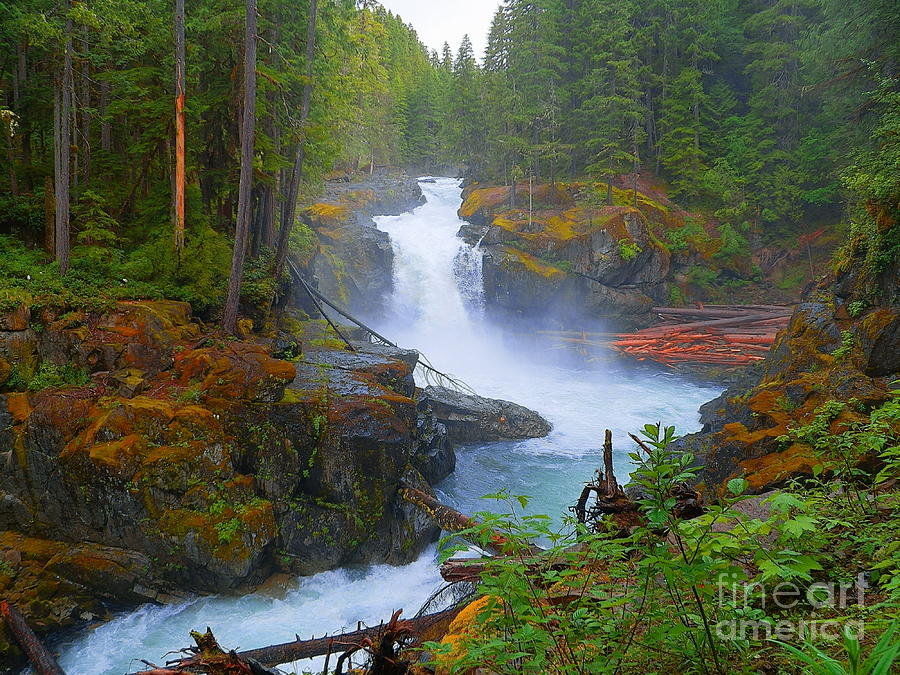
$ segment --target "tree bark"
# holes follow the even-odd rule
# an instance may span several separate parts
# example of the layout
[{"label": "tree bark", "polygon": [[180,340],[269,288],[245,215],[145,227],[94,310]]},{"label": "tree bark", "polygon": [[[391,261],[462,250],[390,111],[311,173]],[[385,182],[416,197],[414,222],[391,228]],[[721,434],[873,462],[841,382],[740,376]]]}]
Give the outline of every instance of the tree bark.
[{"label": "tree bark", "polygon": [[55,249],[55,197],[53,180],[48,174],[45,178],[44,191],[44,209],[45,219],[44,242],[44,250],[49,254],[53,254]]},{"label": "tree bark", "polygon": [[107,108],[109,103],[110,89],[110,83],[107,81],[102,81],[100,85],[100,93],[99,112],[101,119],[101,151],[108,153],[112,151],[112,142],[111,125],[107,117]]},{"label": "tree bark", "polygon": [[[384,631],[384,626],[376,626],[351,632],[315,639],[294,641],[246,651],[238,652],[236,656],[245,661],[252,660],[268,668],[281,664],[343,651],[349,647],[360,644],[367,639],[376,643]],[[451,608],[439,612],[407,620],[401,622],[413,635],[420,635],[440,623],[448,624],[458,615],[462,608]],[[135,675],[150,675],[154,673],[174,673],[183,672],[181,668],[189,668],[198,661],[196,657],[188,657],[171,665],[171,668],[139,672]]]},{"label": "tree bark", "polygon": [[66,20],[65,29],[64,58],[61,89],[58,94],[58,101],[55,107],[56,124],[55,128],[56,134],[55,196],[56,203],[55,218],[55,251],[61,274],[65,275],[68,270],[70,246],[70,218],[69,205],[71,126],[71,107],[73,82],[72,41],[73,22],[70,15]]},{"label": "tree bark", "polygon": [[4,125],[4,134],[6,141],[6,147],[8,174],[9,183],[10,187],[10,191],[13,197],[19,197],[19,190],[16,169],[16,165],[14,153],[14,138],[11,126]]},{"label": "tree bark", "polygon": [[282,220],[277,242],[274,274],[276,279],[280,277],[287,253],[289,237],[296,215],[297,202],[305,155],[305,127],[310,109],[315,48],[317,13],[318,0],[310,0],[306,42],[305,80],[303,89],[299,130],[300,136],[295,153],[295,158],[288,189],[282,208]]},{"label": "tree bark", "polygon": [[0,613],[10,631],[14,635],[16,640],[25,652],[38,675],[66,675],[48,650],[44,647],[19,613],[14,607],[4,600],[0,604]]},{"label": "tree bark", "polygon": [[257,7],[256,0],[246,0],[245,86],[241,144],[241,162],[238,201],[238,209],[231,271],[223,320],[223,328],[230,333],[236,332],[243,269],[246,253],[248,235],[252,213],[252,189],[255,126],[256,98]]},{"label": "tree bark", "polygon": [[[442,504],[429,494],[414,488],[404,487],[399,490],[399,496],[406,501],[418,507],[433,520],[435,524],[447,532],[456,533],[478,526],[479,522],[448,506]],[[492,531],[486,541],[476,540],[470,540],[475,544],[495,554],[502,555],[510,553],[513,546],[511,541],[500,532]],[[541,549],[529,544],[528,552],[537,552]]]},{"label": "tree bark", "polygon": [[[22,182],[25,192],[31,192],[33,188],[31,174],[32,159],[31,144],[31,120],[22,114],[23,110],[18,110],[21,129],[21,160],[20,164],[23,168]],[[20,96],[24,96],[27,79],[27,59],[28,43],[24,41],[17,46],[17,81],[20,92]]]},{"label": "tree bark", "polygon": [[91,114],[90,109],[91,102],[90,89],[90,64],[88,58],[88,31],[86,27],[83,31],[83,38],[84,42],[81,69],[81,99],[80,103],[81,113],[81,129],[79,146],[82,165],[81,179],[83,184],[87,184],[91,176],[92,160],[92,150],[90,140]]},{"label": "tree bark", "polygon": [[184,0],[176,0],[175,5],[175,128],[176,132],[175,155],[174,200],[174,247],[180,259],[183,250],[185,241],[185,114],[184,110],[186,81],[185,32],[185,15]]}]

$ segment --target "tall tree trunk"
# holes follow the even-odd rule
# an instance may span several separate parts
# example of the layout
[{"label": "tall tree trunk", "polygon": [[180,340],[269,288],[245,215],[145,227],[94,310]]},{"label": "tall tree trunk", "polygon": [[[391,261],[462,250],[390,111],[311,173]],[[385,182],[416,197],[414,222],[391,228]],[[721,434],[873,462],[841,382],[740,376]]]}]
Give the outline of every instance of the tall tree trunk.
[{"label": "tall tree trunk", "polygon": [[55,214],[55,251],[61,274],[67,274],[69,263],[70,244],[69,201],[72,91],[73,85],[72,43],[73,20],[68,16],[65,26],[65,49],[61,89],[58,93],[55,109],[56,123],[55,127],[56,133],[55,199],[56,203]]},{"label": "tall tree trunk", "polygon": [[8,125],[0,121],[4,128],[3,132],[6,142],[6,147],[8,174],[9,183],[10,187],[10,191],[13,197],[19,197],[19,190],[16,169],[16,164],[14,152],[14,139],[12,122]]},{"label": "tall tree trunk", "polygon": [[88,31],[86,27],[83,31],[83,60],[81,66],[81,137],[78,145],[81,150],[80,155],[82,159],[82,182],[86,185],[90,179],[92,158],[90,139],[91,116],[90,107],[91,103],[90,90],[90,66],[88,58]]},{"label": "tall tree trunk", "polygon": [[46,175],[44,185],[44,213],[45,219],[44,242],[44,250],[49,254],[53,254],[55,249],[55,202],[54,185],[53,181],[49,175]]},{"label": "tall tree trunk", "polygon": [[315,50],[317,11],[318,0],[310,0],[306,44],[305,80],[302,97],[300,121],[299,138],[287,194],[282,208],[282,221],[276,249],[275,278],[279,279],[286,257],[289,237],[296,215],[297,202],[305,154],[305,126],[308,118],[311,100],[313,69]]},{"label": "tall tree trunk", "polygon": [[175,126],[176,133],[175,154],[174,199],[174,245],[179,258],[184,248],[185,236],[185,114],[184,110],[186,81],[185,32],[184,24],[185,18],[184,0],[176,0],[175,9]]},{"label": "tall tree trunk", "polygon": [[[23,110],[17,110],[21,127],[21,151],[20,164],[23,170],[22,177],[25,192],[31,192],[33,188],[31,177],[32,156],[31,149],[31,139],[32,135],[30,119],[22,114]],[[20,99],[19,101],[21,109],[21,99],[24,95],[24,91],[27,80],[27,42],[21,42],[17,47],[17,64],[16,68],[17,74],[16,81],[18,86]]]},{"label": "tall tree trunk", "polygon": [[246,19],[244,101],[241,140],[241,160],[237,215],[232,263],[223,321],[223,326],[226,331],[236,334],[242,276],[247,246],[247,241],[252,211],[252,187],[255,132],[257,28],[256,0],[246,0]]},{"label": "tall tree trunk", "polygon": [[112,142],[111,125],[106,115],[109,102],[110,90],[110,83],[107,81],[102,81],[100,85],[100,93],[99,112],[101,119],[101,150],[106,153],[112,152]]}]

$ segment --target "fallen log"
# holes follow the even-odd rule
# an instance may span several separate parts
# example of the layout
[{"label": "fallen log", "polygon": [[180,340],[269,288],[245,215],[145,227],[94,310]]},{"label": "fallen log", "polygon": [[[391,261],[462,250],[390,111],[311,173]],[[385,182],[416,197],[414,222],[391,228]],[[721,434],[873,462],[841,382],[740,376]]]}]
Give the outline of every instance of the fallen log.
[{"label": "fallen log", "polygon": [[[349,632],[315,639],[294,641],[236,653],[237,658],[245,662],[254,662],[268,668],[291,662],[335,653],[368,640],[376,642],[384,630],[384,625]],[[439,623],[445,621],[449,623],[463,608],[455,607],[443,611],[404,621],[405,627],[414,634],[420,634]],[[139,672],[132,675],[168,675],[195,672],[202,665],[200,656],[196,655],[168,663],[166,668],[158,668]]]},{"label": "fallen log", "polygon": [[[451,558],[440,565],[440,573],[442,578],[449,583],[462,582],[476,583],[480,581],[491,565],[504,562],[523,564],[530,574],[541,570],[563,570],[570,564],[566,559],[552,560],[539,555],[526,557],[510,556],[502,556],[482,558]],[[577,544],[565,551],[575,551],[580,546]]]},{"label": "fallen log", "polygon": [[49,651],[42,644],[15,607],[4,600],[0,604],[0,613],[5,621],[7,626],[27,656],[36,673],[40,675],[66,675]]},{"label": "fallen log", "polygon": [[[448,506],[442,504],[433,497],[422,491],[411,487],[402,487],[399,491],[400,497],[419,508],[425,513],[442,529],[451,533],[459,533],[481,525],[478,521]],[[485,540],[469,538],[472,543],[498,555],[503,555],[510,552],[515,548],[515,544],[507,537],[500,532],[492,531]],[[539,548],[529,545],[528,551],[537,552]]]}]

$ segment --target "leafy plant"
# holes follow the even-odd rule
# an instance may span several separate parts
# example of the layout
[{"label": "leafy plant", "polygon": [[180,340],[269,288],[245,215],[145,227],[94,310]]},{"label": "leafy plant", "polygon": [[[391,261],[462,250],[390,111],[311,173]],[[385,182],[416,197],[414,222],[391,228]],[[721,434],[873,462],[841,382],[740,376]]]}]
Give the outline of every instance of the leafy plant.
[{"label": "leafy plant", "polygon": [[864,301],[857,300],[849,303],[847,307],[848,314],[853,318],[857,318],[865,311],[869,304]]},{"label": "leafy plant", "polygon": [[69,386],[82,387],[89,385],[91,381],[90,376],[87,371],[72,364],[66,364],[59,366],[49,361],[43,361],[37,371],[29,377],[19,368],[14,369],[4,386],[10,391],[40,391],[46,389]]},{"label": "leafy plant", "polygon": [[635,259],[643,250],[637,243],[625,238],[623,238],[618,241],[618,248],[620,257],[625,261],[630,261]]},{"label": "leafy plant", "polygon": [[893,622],[883,634],[868,657],[864,657],[858,635],[847,629],[843,631],[843,646],[846,656],[846,661],[838,661],[809,641],[805,642],[802,650],[785,642],[774,641],[795,657],[806,666],[805,672],[811,675],[888,675],[894,671],[893,667],[900,655],[900,639],[895,638],[897,624]]},{"label": "leafy plant", "polygon": [[853,332],[849,330],[845,330],[841,332],[841,344],[831,355],[837,360],[842,360],[851,354],[856,342]]}]

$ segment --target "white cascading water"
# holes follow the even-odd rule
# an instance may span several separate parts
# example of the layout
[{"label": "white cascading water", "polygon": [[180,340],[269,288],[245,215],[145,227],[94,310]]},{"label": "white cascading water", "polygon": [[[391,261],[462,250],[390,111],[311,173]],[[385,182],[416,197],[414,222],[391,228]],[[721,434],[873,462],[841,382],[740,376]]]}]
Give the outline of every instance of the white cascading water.
[{"label": "white cascading water", "polygon": [[[421,184],[428,202],[408,214],[376,219],[379,228],[391,234],[395,255],[395,291],[389,315],[377,319],[375,327],[402,346],[419,349],[436,368],[458,377],[483,395],[515,401],[541,412],[554,426],[548,438],[459,448],[457,471],[438,487],[441,498],[468,513],[492,509],[493,503],[480,498],[501,488],[532,497],[530,509],[560,518],[599,465],[603,430],[611,427],[617,440],[617,471],[621,479],[628,473],[626,433],[658,420],[676,425],[681,433],[697,430],[699,405],[717,395],[720,390],[698,385],[672,374],[623,366],[612,360],[587,365],[558,357],[550,347],[532,339],[522,340],[488,324],[482,311],[481,254],[458,238],[460,187],[456,179],[438,178]],[[292,588],[279,595],[257,593],[241,597],[205,597],[169,607],[146,606],[125,614],[60,646],[62,667],[71,675],[119,675],[141,669],[138,657],[164,663],[164,653],[187,645],[189,631],[210,626],[224,646],[248,649],[316,634],[355,629],[357,621],[376,623],[400,607],[411,617],[441,584],[432,546],[414,563],[400,568],[381,565],[332,571],[296,580]],[[295,664],[296,672],[315,669],[310,661]]]}]

